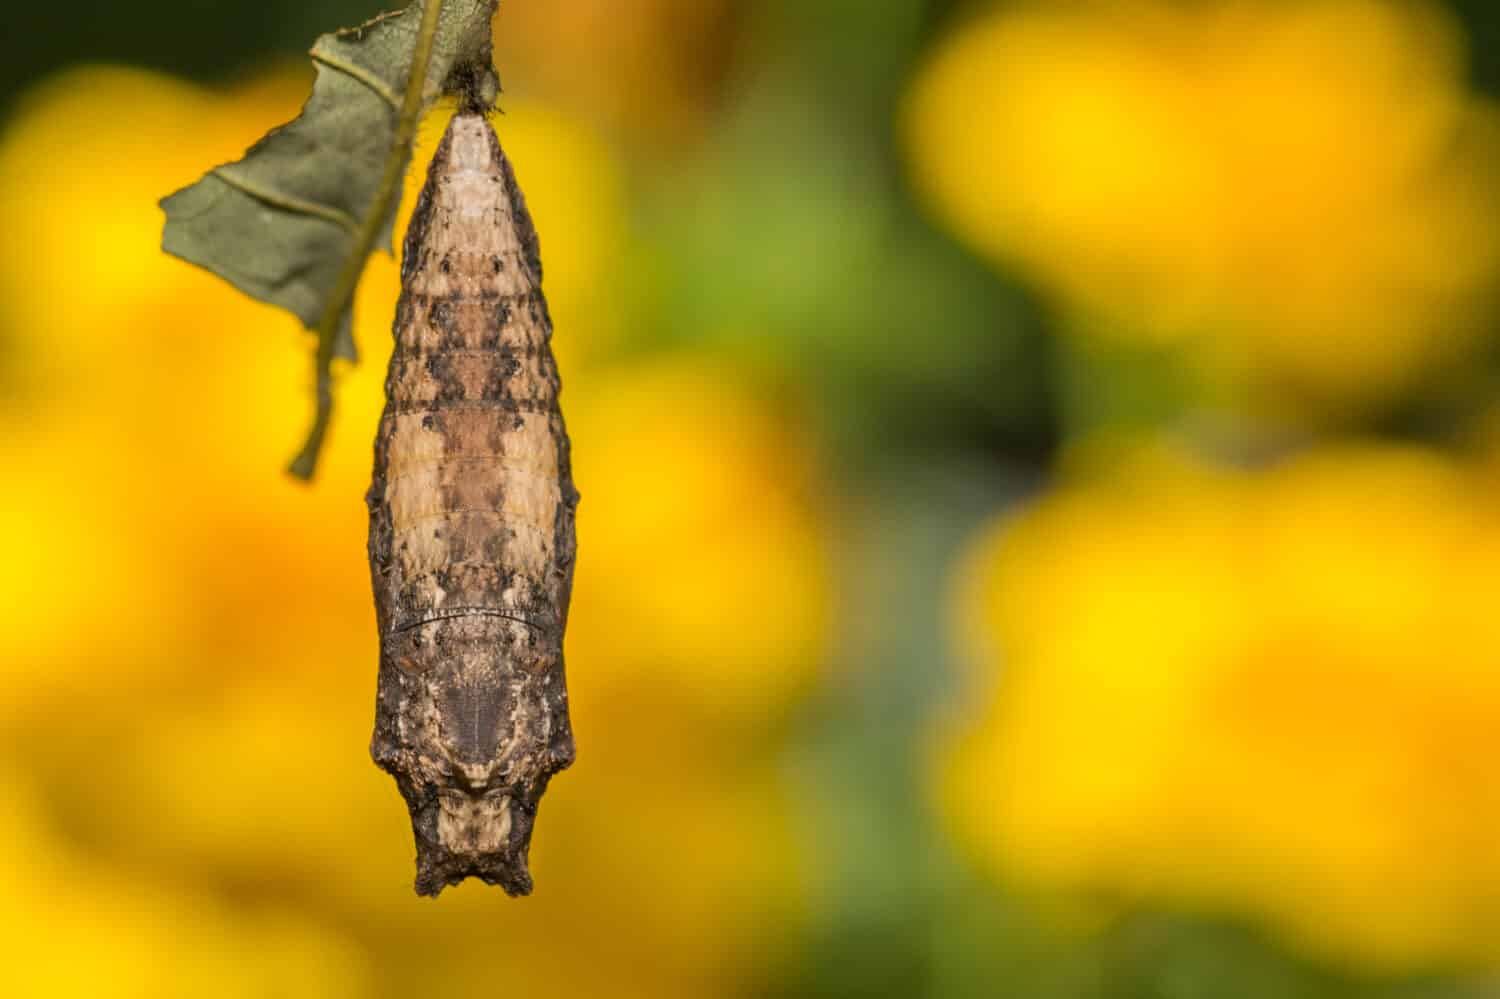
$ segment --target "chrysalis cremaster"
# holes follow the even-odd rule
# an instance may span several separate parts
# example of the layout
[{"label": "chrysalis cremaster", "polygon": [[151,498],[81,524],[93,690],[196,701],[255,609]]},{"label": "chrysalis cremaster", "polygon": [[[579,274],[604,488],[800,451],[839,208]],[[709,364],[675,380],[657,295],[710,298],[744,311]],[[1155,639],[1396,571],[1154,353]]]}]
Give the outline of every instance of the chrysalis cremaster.
[{"label": "chrysalis cremaster", "polygon": [[378,701],[372,755],[378,765],[394,776],[410,810],[417,846],[417,892],[432,895],[473,875],[519,896],[532,888],[526,859],[537,807],[550,777],[574,761],[562,652],[575,552],[574,515],[578,497],[571,480],[569,443],[558,402],[560,389],[534,226],[495,133],[482,113],[461,113],[452,120],[433,161],[406,237],[392,356],[368,502],[371,518],[369,552],[381,639]]}]

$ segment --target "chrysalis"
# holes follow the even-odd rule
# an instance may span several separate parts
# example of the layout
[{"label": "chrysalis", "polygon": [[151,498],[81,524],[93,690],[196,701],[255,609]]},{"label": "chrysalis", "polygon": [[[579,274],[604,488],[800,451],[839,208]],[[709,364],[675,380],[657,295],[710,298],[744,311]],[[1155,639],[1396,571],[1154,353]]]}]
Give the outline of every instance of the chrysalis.
[{"label": "chrysalis", "polygon": [[569,443],[558,402],[560,389],[535,231],[508,160],[485,116],[466,112],[454,117],[436,153],[406,237],[392,355],[368,501],[370,520],[369,552],[381,640],[377,714],[371,750],[376,764],[394,776],[411,814],[417,849],[417,892],[430,896],[473,875],[519,896],[532,890],[527,857],[537,806],[551,776],[574,761],[562,652],[575,556],[574,514],[578,497],[571,480]]}]

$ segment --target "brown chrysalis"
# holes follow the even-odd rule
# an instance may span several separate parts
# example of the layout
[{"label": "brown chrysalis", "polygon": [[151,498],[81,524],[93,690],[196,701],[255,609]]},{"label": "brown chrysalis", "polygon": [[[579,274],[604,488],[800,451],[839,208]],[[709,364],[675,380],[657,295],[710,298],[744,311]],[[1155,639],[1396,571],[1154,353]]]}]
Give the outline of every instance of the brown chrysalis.
[{"label": "brown chrysalis", "polygon": [[535,231],[512,170],[486,117],[465,111],[452,119],[434,159],[406,235],[400,298],[371,488],[369,552],[381,640],[378,700],[371,756],[394,777],[411,813],[417,848],[417,892],[430,896],[473,875],[519,896],[532,890],[527,856],[537,805],[551,777],[574,761],[562,652],[575,554],[574,515],[578,497],[571,480],[569,443],[559,405],[560,389]]}]

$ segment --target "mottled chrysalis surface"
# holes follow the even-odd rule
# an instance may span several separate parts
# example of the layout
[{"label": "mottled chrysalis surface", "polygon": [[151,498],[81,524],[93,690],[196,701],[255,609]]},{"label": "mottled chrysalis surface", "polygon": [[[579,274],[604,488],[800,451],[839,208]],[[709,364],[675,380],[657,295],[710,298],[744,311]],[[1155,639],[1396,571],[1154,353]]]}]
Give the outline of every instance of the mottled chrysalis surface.
[{"label": "mottled chrysalis surface", "polygon": [[532,890],[527,858],[537,806],[550,778],[574,760],[562,652],[575,553],[574,490],[535,231],[509,163],[484,115],[466,112],[453,118],[436,155],[406,235],[400,300],[371,490],[369,551],[381,638],[378,702],[372,754],[377,764],[394,776],[411,814],[417,846],[417,892],[432,896],[472,875],[520,896]]}]

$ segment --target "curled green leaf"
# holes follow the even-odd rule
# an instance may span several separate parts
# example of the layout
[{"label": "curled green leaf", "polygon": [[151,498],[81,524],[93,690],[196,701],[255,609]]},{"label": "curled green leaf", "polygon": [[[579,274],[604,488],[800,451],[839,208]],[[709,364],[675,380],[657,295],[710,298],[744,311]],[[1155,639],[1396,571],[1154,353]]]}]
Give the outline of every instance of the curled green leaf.
[{"label": "curled green leaf", "polygon": [[333,402],[331,367],[335,357],[354,358],[352,302],[368,256],[378,246],[391,251],[396,208],[417,122],[433,101],[446,94],[488,106],[499,92],[491,58],[490,23],[499,0],[417,0],[408,8],[320,38],[311,52],[317,71],[313,90],[299,117],[262,138],[238,162],[218,167],[191,186],[164,199],[163,250],[219,275],[253,298],[287,309],[318,335],[315,370],[317,413],[309,439],[290,470],[299,477],[311,478],[331,417]]}]

